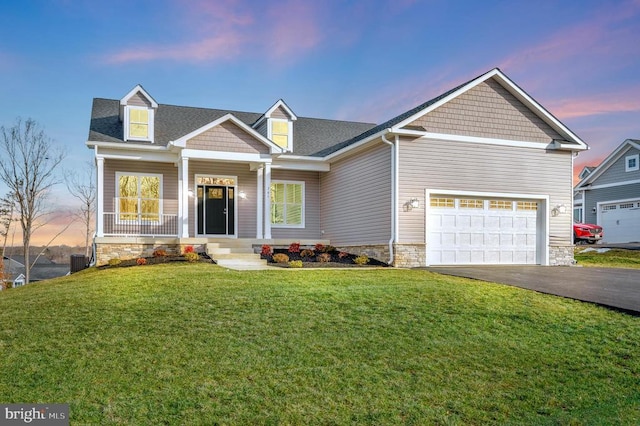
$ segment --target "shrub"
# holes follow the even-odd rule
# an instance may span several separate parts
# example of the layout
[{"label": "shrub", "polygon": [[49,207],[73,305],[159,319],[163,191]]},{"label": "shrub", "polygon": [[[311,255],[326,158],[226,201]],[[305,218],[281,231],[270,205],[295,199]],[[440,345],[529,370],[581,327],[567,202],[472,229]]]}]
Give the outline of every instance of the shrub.
[{"label": "shrub", "polygon": [[184,248],[183,254],[194,253],[194,247],[190,245],[185,247]]},{"label": "shrub", "polygon": [[163,249],[155,249],[153,253],[153,257],[165,257],[168,255],[167,252]]},{"label": "shrub", "polygon": [[147,264],[147,260],[144,258],[138,258],[136,261],[137,265],[141,265],[139,266],[145,265]]},{"label": "shrub", "polygon": [[198,254],[193,252],[188,252],[190,253],[185,253],[184,256],[187,261],[191,263],[195,263],[198,259],[199,258]]},{"label": "shrub", "polygon": [[273,250],[271,246],[267,244],[263,244],[261,248],[261,256],[270,256],[273,254]]},{"label": "shrub", "polygon": [[305,249],[301,251],[300,256],[304,258],[304,257],[309,258],[315,256],[315,252],[313,250]]},{"label": "shrub", "polygon": [[325,246],[321,243],[316,243],[314,247],[315,252],[316,252],[320,253],[325,251]]},{"label": "shrub", "polygon": [[349,253],[342,251],[340,251],[338,255],[339,258],[342,259],[343,259],[349,256]]},{"label": "shrub", "polygon": [[283,253],[278,253],[273,255],[273,261],[277,263],[285,263],[289,262],[289,256]]},{"label": "shrub", "polygon": [[337,251],[335,246],[330,245],[328,245],[324,247],[324,252],[329,253],[331,253]]},{"label": "shrub", "polygon": [[290,253],[299,253],[300,251],[300,243],[298,242],[294,242],[290,244],[288,251]]},{"label": "shrub", "polygon": [[294,261],[290,261],[288,264],[290,268],[302,268],[303,264],[304,263],[300,260],[292,260]]},{"label": "shrub", "polygon": [[118,258],[111,258],[113,259],[109,259],[108,264],[110,266],[118,266],[123,262]]},{"label": "shrub", "polygon": [[317,260],[320,262],[325,263],[329,262],[331,259],[331,255],[328,253],[322,253],[317,256]]},{"label": "shrub", "polygon": [[354,264],[355,263],[359,265],[364,265],[370,262],[368,256],[364,255],[359,255],[361,256],[357,256],[354,260]]}]

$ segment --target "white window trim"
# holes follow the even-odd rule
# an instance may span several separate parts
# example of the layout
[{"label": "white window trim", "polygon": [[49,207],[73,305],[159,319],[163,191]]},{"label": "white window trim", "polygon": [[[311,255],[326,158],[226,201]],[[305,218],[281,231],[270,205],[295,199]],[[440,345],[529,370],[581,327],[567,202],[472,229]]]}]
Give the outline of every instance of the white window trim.
[{"label": "white window trim", "polygon": [[[626,156],[625,159],[625,172],[637,171],[640,170],[640,157],[639,153],[634,155]],[[635,160],[635,166],[633,167],[629,167],[629,161],[631,160]]]},{"label": "white window trim", "polygon": [[[130,172],[116,172],[115,177],[116,180],[115,185],[115,204],[114,208],[116,216],[115,221],[116,224],[129,224],[138,223],[138,221],[124,220],[120,220],[120,205],[118,201],[120,197],[119,186],[119,178],[122,176],[149,177],[158,177],[159,179],[160,190],[159,197],[159,204],[158,221],[152,221],[144,220],[139,223],[158,225],[162,224],[163,208],[163,175],[161,174]],[[138,203],[140,199],[138,196]]]},{"label": "white window trim", "polygon": [[[297,225],[283,224],[277,224],[271,223],[271,228],[295,228],[299,229],[301,228],[305,228],[306,202],[306,192],[305,181],[278,180],[271,180],[271,185],[276,184],[298,184],[302,186],[302,198],[301,205],[302,203],[301,218],[301,224]],[[271,212],[269,212],[269,220],[271,220]],[[285,203],[285,210],[286,208],[286,201]],[[286,209],[285,211],[285,218],[286,216]],[[267,195],[270,197],[270,193]],[[268,189],[271,190],[271,187]],[[285,198],[286,200],[286,193]],[[273,203],[270,204],[273,205]]]},{"label": "white window trim", "polygon": [[[273,134],[272,129],[272,122],[286,122],[288,125],[288,144],[286,148],[282,147],[291,153],[293,150],[293,122],[289,120],[285,119],[277,118],[269,118],[267,122],[267,135],[268,139],[275,143],[272,138]],[[275,144],[278,146],[280,145]]]},{"label": "white window trim", "polygon": [[[132,106],[128,105],[125,107],[124,122],[124,140],[141,141],[147,141],[153,143],[154,139],[154,110],[151,108],[142,107],[138,106]],[[148,137],[146,138],[137,137],[129,135],[130,119],[130,111],[133,109],[140,110],[144,110],[148,111]]]},{"label": "white window trim", "polygon": [[[238,222],[239,206],[240,206],[238,197],[239,191],[238,176],[230,175],[219,175],[203,174],[194,174],[193,205],[195,215],[194,219],[195,227],[194,232],[197,237],[202,237],[228,238],[233,239],[238,238]],[[234,233],[225,235],[221,234],[202,234],[198,233],[199,224],[198,219],[198,201],[197,190],[198,186],[224,186],[234,189]],[[202,184],[198,183],[198,177],[229,179],[234,179],[236,185]]]}]

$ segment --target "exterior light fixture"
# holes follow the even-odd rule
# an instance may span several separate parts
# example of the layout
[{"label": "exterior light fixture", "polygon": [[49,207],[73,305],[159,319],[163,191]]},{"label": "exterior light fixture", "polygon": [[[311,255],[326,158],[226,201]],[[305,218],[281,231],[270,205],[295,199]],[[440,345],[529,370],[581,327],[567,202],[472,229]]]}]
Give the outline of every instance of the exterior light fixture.
[{"label": "exterior light fixture", "polygon": [[418,198],[413,198],[409,200],[409,205],[411,209],[418,208],[419,206],[419,202]]},{"label": "exterior light fixture", "polygon": [[244,199],[243,200],[247,198],[247,196],[245,192],[245,191],[240,190],[242,191],[239,191],[238,195],[240,199]]}]

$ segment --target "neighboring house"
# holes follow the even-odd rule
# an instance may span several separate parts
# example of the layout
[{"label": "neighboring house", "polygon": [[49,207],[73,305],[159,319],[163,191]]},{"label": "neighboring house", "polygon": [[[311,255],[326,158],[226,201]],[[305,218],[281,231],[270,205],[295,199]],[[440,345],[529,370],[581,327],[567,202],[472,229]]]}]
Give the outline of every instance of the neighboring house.
[{"label": "neighboring house", "polygon": [[[48,259],[41,256],[32,267],[30,273],[30,282],[40,281],[68,275],[70,269],[69,265],[57,264]],[[15,281],[25,274],[24,256],[16,255],[17,256],[4,257],[4,264],[5,272],[8,276],[7,281],[11,281],[15,283]]]},{"label": "neighboring house", "polygon": [[[574,215],[574,221],[583,222],[584,215],[583,212],[583,208],[582,191],[574,191],[573,209]],[[588,174],[592,172],[596,167],[592,166],[585,166],[579,174],[578,177],[580,181],[584,179]]]},{"label": "neighboring house", "polygon": [[187,245],[230,244],[244,241],[258,248],[261,244],[284,245],[297,241],[306,244],[322,242],[353,253],[364,253],[400,267],[446,264],[570,264],[573,260],[571,216],[572,194],[572,160],[575,153],[587,149],[586,144],[498,69],[494,69],[382,124],[351,122],[300,117],[281,99],[261,114],[160,104],[139,84],[119,100],[94,98],[87,146],[95,151],[98,195],[97,202],[96,260],[99,265],[114,257],[129,258],[151,253],[155,246],[177,251]]},{"label": "neighboring house", "polygon": [[575,188],[577,199],[581,200],[582,214],[581,221],[588,223],[594,223],[603,227],[604,234],[603,241],[609,243],[619,243],[640,242],[640,140],[627,139],[608,156],[594,169],[585,175]]}]

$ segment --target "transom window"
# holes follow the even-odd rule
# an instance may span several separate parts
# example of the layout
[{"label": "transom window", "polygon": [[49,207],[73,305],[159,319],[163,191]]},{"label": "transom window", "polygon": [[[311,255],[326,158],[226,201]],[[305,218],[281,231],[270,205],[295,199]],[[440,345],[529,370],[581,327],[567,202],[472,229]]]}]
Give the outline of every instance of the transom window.
[{"label": "transom window", "polygon": [[517,204],[517,210],[522,211],[536,211],[537,209],[537,202],[531,201],[518,201]]},{"label": "transom window", "polygon": [[159,222],[161,211],[161,195],[162,175],[140,174],[116,173],[117,189],[117,198],[116,202],[118,211],[117,216],[119,221],[134,221]]},{"label": "transom window", "polygon": [[273,226],[288,227],[304,227],[304,195],[305,189],[304,182],[276,181],[272,181],[270,190],[271,208],[271,222]]},{"label": "transom window", "polygon": [[501,200],[490,200],[489,208],[492,210],[512,210],[513,208],[513,202],[509,201]]},{"label": "transom window", "polygon": [[271,140],[279,146],[286,149],[289,149],[289,122],[284,120],[279,120],[271,119]]},{"label": "transom window", "polygon": [[236,186],[236,179],[229,177],[223,177],[201,176],[196,176],[196,185],[208,185],[231,186]]},{"label": "transom window", "polygon": [[460,199],[459,202],[459,208],[476,209],[483,209],[484,207],[484,201],[480,199]]},{"label": "transom window", "polygon": [[432,197],[430,200],[430,206],[432,207],[445,208],[454,208],[455,206],[455,202],[453,198],[436,197]]},{"label": "transom window", "polygon": [[636,155],[631,155],[626,157],[625,160],[625,171],[627,172],[640,170],[640,164],[639,160],[640,156],[639,154],[634,154]]}]

